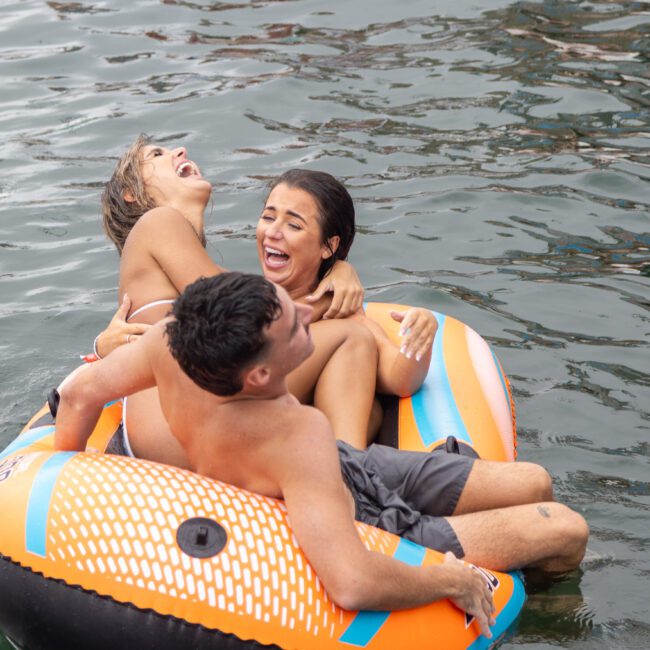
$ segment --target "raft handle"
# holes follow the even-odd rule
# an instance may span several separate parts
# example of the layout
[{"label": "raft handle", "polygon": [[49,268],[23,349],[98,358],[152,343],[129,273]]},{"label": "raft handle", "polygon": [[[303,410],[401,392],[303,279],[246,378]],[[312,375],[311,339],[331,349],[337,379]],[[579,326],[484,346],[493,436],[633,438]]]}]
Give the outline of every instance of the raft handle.
[{"label": "raft handle", "polygon": [[53,388],[47,395],[47,401],[50,413],[55,420],[57,414],[60,401],[60,395],[57,389]]},{"label": "raft handle", "polygon": [[460,454],[460,450],[458,441],[455,436],[451,435],[447,437],[445,444],[445,451],[448,453]]},{"label": "raft handle", "polygon": [[443,443],[441,443],[432,449],[432,451],[443,451],[452,454],[456,454],[473,458],[480,458],[479,454],[469,445],[467,443],[460,441],[453,435],[449,435]]}]

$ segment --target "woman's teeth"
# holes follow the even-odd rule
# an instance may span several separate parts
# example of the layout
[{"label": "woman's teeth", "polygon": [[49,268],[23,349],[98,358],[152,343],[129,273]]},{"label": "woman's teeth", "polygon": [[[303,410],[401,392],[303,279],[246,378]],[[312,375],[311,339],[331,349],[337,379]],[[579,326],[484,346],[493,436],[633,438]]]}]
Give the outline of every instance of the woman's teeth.
[{"label": "woman's teeth", "polygon": [[191,162],[187,161],[180,164],[176,170],[177,176],[184,178],[188,177],[192,175],[197,175],[197,171],[195,170],[194,166]]},{"label": "woman's teeth", "polygon": [[285,253],[281,251],[269,247],[265,247],[266,261],[268,265],[273,266],[282,266],[286,264],[289,260],[289,256]]}]

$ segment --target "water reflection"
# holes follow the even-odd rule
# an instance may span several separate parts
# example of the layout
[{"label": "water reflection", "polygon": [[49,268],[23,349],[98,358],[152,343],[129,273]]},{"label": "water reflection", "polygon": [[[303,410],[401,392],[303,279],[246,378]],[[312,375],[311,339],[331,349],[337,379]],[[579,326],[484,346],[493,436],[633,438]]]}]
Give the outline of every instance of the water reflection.
[{"label": "water reflection", "polygon": [[89,3],[75,2],[58,2],[48,1],[46,4],[59,14],[60,18],[65,19],[67,14],[90,14],[111,12],[111,9],[104,7],[98,7]]},{"label": "water reflection", "polygon": [[[450,149],[472,152],[464,166],[446,164],[438,173],[449,171],[498,175],[487,164],[508,151],[573,152],[610,162],[625,159],[642,162],[643,149],[633,143],[626,147],[624,137],[641,137],[649,113],[644,99],[649,79],[644,62],[643,13],[638,3],[544,3],[517,3],[505,9],[487,12],[479,19],[451,19],[436,15],[372,24],[360,29],[306,27],[298,23],[269,23],[252,30],[238,30],[229,22],[202,21],[204,31],[186,30],[183,24],[163,31],[148,29],[119,34],[125,40],[144,38],[171,45],[181,42],[197,47],[187,50],[131,51],[104,58],[109,63],[123,65],[146,59],[197,59],[203,64],[241,60],[272,65],[272,71],[247,75],[244,87],[289,77],[323,84],[348,78],[355,86],[348,92],[331,87],[323,97],[313,95],[310,101],[324,101],[380,115],[377,119],[351,120],[341,119],[289,127],[296,137],[317,135],[346,148],[357,149],[360,143],[343,135],[360,129],[378,143],[364,142],[372,152],[387,154],[386,136],[410,140],[400,146],[403,152],[425,155],[440,152],[451,158]],[[363,71],[406,71],[413,73],[407,84],[389,77],[385,80],[393,90],[412,88],[435,79],[460,73],[491,80],[490,87],[480,83],[481,92],[462,93],[430,92],[415,101],[409,92],[401,102],[397,91],[389,102],[381,89],[363,82]],[[172,101],[181,101],[242,85],[220,75],[170,74],[151,77],[144,82],[154,94],[176,93]],[[438,112],[472,111],[486,113],[477,128],[440,128]],[[169,1],[162,4],[176,5],[201,14],[242,11],[242,5],[218,2],[205,4]],[[47,3],[61,16],[112,11],[89,3]],[[430,164],[393,167],[398,176],[431,174]],[[250,119],[262,121],[269,130],[282,132],[289,126],[250,112]],[[0,50],[1,58],[36,56],[35,50]],[[123,83],[98,83],[100,92],[123,92]],[[465,51],[467,55],[448,62],[439,54]],[[490,124],[498,114],[514,118],[510,122]],[[472,54],[472,50],[492,53],[492,61]],[[257,2],[246,7],[267,8],[275,3]],[[79,46],[69,46],[55,51],[74,52]],[[523,174],[522,168],[509,171],[512,177]],[[381,42],[394,33],[394,42]],[[617,30],[616,20],[627,19]],[[204,45],[220,46],[207,52]]]},{"label": "water reflection", "polygon": [[524,643],[545,642],[559,642],[564,643],[568,640],[578,640],[590,637],[594,626],[594,613],[584,599],[580,586],[580,572],[555,578],[528,570],[526,574],[526,589],[528,596],[527,604],[518,622],[518,635]]},{"label": "water reflection", "polygon": [[[533,239],[545,242],[548,249],[540,253],[518,250],[508,250],[504,256],[499,258],[489,258],[470,256],[464,256],[460,259],[473,263],[506,267],[515,265],[537,266],[541,270],[537,273],[515,269],[510,271],[518,274],[521,279],[532,281],[555,282],[566,282],[581,278],[587,279],[591,284],[594,277],[624,273],[636,275],[646,273],[650,263],[650,233],[639,233],[613,226],[600,227],[601,232],[614,242],[599,241],[591,237],[577,235],[553,228],[542,222],[535,222],[517,217],[510,217],[512,222],[521,226],[521,230]],[[595,197],[590,197],[593,203]],[[645,305],[650,308],[650,302]],[[634,205],[635,209],[641,206]],[[552,275],[549,270],[555,271]]]}]

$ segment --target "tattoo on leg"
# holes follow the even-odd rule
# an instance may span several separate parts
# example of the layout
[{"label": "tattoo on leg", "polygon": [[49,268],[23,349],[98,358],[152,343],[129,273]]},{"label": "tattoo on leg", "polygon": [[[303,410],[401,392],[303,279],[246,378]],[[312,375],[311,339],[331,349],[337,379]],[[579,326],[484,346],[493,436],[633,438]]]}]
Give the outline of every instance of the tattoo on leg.
[{"label": "tattoo on leg", "polygon": [[544,506],[538,505],[537,508],[538,512],[545,518],[550,518],[551,514],[548,508]]}]

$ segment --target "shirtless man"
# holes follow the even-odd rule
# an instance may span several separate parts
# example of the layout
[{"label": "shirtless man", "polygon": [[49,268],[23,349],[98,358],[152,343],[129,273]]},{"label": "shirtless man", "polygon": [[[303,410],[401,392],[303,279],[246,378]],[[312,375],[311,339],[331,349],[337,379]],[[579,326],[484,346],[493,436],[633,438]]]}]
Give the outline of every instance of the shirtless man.
[{"label": "shirtless man", "polygon": [[[200,280],[189,286],[174,304],[173,316],[154,326],[138,343],[117,350],[104,360],[91,365],[61,386],[55,444],[58,449],[82,450],[106,401],[158,384],[164,416],[184,449],[194,471],[268,496],[285,499],[295,536],[332,599],[343,608],[389,610],[412,607],[446,597],[477,618],[483,634],[488,636],[493,609],[490,592],[473,571],[449,554],[442,565],[416,568],[365,550],[352,521],[362,501],[346,469],[349,459],[345,452],[340,454],[326,418],[314,408],[300,405],[287,389],[286,375],[311,353],[312,345],[308,328],[312,308],[292,302],[286,292],[258,276],[233,273]],[[528,566],[563,572],[576,566],[583,556],[589,529],[580,515],[548,499],[532,499],[550,490],[537,466],[525,463],[496,463],[466,459],[457,462],[467,479],[449,517],[437,516],[435,503],[429,503],[420,519],[444,524],[468,561],[503,570]],[[446,454],[413,454],[391,450],[392,454],[416,457],[418,473],[430,463],[446,462]],[[506,489],[486,488],[484,483],[497,469]],[[379,490],[392,493],[388,485]]]}]

